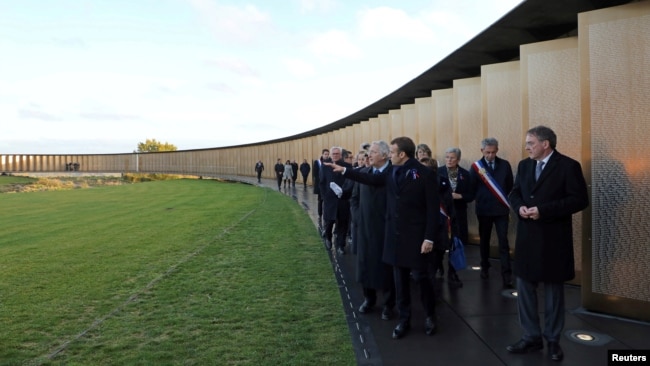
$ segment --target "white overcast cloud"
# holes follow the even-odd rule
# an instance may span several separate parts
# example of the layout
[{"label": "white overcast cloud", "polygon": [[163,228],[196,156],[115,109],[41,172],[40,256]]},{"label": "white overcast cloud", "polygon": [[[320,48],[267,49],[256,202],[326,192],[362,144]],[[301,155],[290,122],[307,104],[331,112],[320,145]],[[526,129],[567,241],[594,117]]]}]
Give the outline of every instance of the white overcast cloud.
[{"label": "white overcast cloud", "polygon": [[258,142],[293,135],[326,125],[369,105],[411,80],[478,34],[521,1],[517,0],[461,0],[443,3],[420,0],[351,1],[333,0],[236,1],[210,0],[159,0],[152,9],[148,0],[117,2],[98,0],[60,0],[53,2],[25,0],[0,4],[0,113],[3,129],[0,138],[0,153],[117,153],[133,151],[139,142],[149,138],[167,141],[183,149],[205,148]]}]

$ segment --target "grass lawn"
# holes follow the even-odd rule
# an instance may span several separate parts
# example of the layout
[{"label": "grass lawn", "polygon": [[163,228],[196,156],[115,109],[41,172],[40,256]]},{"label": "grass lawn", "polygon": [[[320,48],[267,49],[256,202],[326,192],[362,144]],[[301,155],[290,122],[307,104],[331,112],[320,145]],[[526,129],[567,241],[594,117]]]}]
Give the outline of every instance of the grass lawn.
[{"label": "grass lawn", "polygon": [[355,360],[336,282],[327,256],[308,216],[291,198],[273,191],[242,184],[184,179],[61,191],[0,194],[0,365],[46,364],[91,365],[354,365]]}]

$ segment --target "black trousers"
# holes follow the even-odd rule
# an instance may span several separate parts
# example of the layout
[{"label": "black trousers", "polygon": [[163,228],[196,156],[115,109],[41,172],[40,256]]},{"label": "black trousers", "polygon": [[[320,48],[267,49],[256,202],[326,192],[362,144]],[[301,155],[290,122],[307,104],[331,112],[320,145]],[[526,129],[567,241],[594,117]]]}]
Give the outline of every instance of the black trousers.
[{"label": "black trousers", "polygon": [[[381,289],[383,302],[382,305],[383,307],[387,307],[392,309],[396,303],[396,294],[394,276],[393,271],[393,267],[388,265],[383,264],[383,288]],[[377,295],[378,289],[363,286],[363,293],[364,297],[372,307],[377,303]]]},{"label": "black trousers", "polygon": [[278,185],[278,189],[282,188],[281,187],[283,176],[282,174],[276,174],[277,181]]},{"label": "black trousers", "polygon": [[418,270],[414,270],[404,267],[394,267],[394,273],[396,289],[396,300],[399,313],[399,322],[410,323],[411,315],[411,292],[410,288],[411,272],[420,289],[421,301],[427,317],[435,317],[435,308],[436,294],[429,273],[428,269]]},{"label": "black trousers", "polygon": [[511,275],[511,268],[508,237],[508,227],[509,215],[504,215],[502,216],[477,216],[479,226],[481,267],[486,269],[490,267],[489,256],[492,227],[495,227],[498,240],[499,254],[501,265],[501,271],[502,275]]},{"label": "black trousers", "polygon": [[318,194],[317,201],[318,202],[317,207],[318,216],[321,217],[322,217],[323,209],[323,202],[322,195],[320,194]]}]

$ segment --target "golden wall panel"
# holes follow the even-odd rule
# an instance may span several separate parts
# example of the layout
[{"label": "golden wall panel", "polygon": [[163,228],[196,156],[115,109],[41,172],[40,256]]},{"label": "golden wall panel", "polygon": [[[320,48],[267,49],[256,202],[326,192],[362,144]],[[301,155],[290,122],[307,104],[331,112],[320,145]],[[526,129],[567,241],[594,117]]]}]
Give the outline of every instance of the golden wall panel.
[{"label": "golden wall panel", "polygon": [[[523,136],[521,106],[521,90],[519,61],[483,66],[481,71],[483,107],[483,137],[495,137],[499,142],[499,156],[509,161],[515,170],[518,162],[521,158],[521,147],[524,143]],[[475,161],[482,157],[480,143],[471,149],[467,157]]]},{"label": "golden wall panel", "polygon": [[[483,66],[481,71],[482,77],[482,99],[483,137],[495,137],[499,142],[499,157],[509,161],[515,175],[518,163],[522,158],[521,154],[523,143],[521,96],[522,91],[520,79],[521,79],[520,63],[517,61]],[[515,248],[517,218],[512,214],[508,234],[511,251]],[[491,239],[491,252],[494,256],[498,256],[498,239],[494,229]],[[474,162],[482,157],[479,144],[471,152],[470,156]]]},{"label": "golden wall panel", "polygon": [[359,124],[360,126],[362,141],[370,143],[370,142],[374,141],[371,135],[371,127],[369,121],[364,121]]},{"label": "golden wall panel", "polygon": [[[461,157],[459,165],[468,170],[471,168],[471,164],[476,158],[476,146],[480,146],[480,142],[483,138],[482,115],[481,78],[470,78],[468,79],[454,80],[454,85],[453,89],[454,127],[456,144],[449,146],[455,146],[461,148]],[[473,202],[468,205],[467,213],[468,219],[469,241],[474,243],[478,242],[478,224],[475,213]]]},{"label": "golden wall panel", "polygon": [[482,116],[481,77],[457,80],[454,80],[453,86],[454,130],[454,142],[450,143],[444,149],[452,146],[459,147],[462,153],[460,165],[465,169],[469,169],[471,164],[476,156],[476,146],[480,146],[480,142],[483,137]]},{"label": "golden wall panel", "polygon": [[391,141],[393,137],[391,133],[390,124],[390,119],[388,115],[389,114],[383,114],[378,116],[379,122],[379,138],[389,142]]},{"label": "golden wall panel", "polygon": [[369,122],[370,130],[370,141],[386,140],[386,137],[382,137],[381,134],[381,123],[378,117],[374,117],[376,118],[370,118],[368,124]]},{"label": "golden wall panel", "polygon": [[586,159],[590,159],[588,170],[591,187],[591,208],[584,213],[591,227],[586,233],[591,236],[592,245],[584,254],[590,258],[590,280],[583,288],[584,306],[595,310],[614,307],[624,315],[650,320],[647,308],[650,297],[650,247],[647,242],[650,235],[650,223],[647,219],[647,209],[650,205],[650,158],[646,150],[650,134],[650,104],[648,91],[650,86],[650,2],[646,1],[623,6],[580,14],[579,18],[582,121]]},{"label": "golden wall panel", "polygon": [[417,132],[417,143],[423,143],[428,145],[434,154],[436,150],[435,137],[435,128],[432,110],[432,97],[426,97],[424,98],[415,98],[415,108],[417,115],[417,122],[416,126]]},{"label": "golden wall panel", "polygon": [[434,124],[433,131],[435,135],[435,150],[432,146],[432,150],[440,166],[444,163],[444,153],[447,148],[458,144],[455,138],[454,125],[454,105],[453,101],[454,93],[453,89],[440,90],[432,91],[432,102],[431,106],[432,110],[432,123]]},{"label": "golden wall panel", "polygon": [[390,110],[388,115],[390,122],[389,121],[391,139],[400,136],[404,136],[403,125],[403,117],[402,110],[401,109],[397,110]]},{"label": "golden wall panel", "polygon": [[402,136],[407,136],[411,138],[416,144],[420,141],[418,136],[417,121],[417,111],[414,104],[407,104],[402,106],[401,110],[402,112],[402,128],[401,132]]}]

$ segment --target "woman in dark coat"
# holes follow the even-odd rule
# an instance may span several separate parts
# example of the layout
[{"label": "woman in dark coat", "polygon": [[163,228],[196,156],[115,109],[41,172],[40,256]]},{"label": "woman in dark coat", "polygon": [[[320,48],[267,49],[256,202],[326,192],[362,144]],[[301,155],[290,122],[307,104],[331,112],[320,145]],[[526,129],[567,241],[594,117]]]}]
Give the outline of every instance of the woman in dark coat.
[{"label": "woman in dark coat", "polygon": [[[458,231],[458,237],[465,245],[468,241],[468,229],[467,204],[474,200],[472,178],[469,171],[459,166],[461,155],[460,148],[448,148],[445,154],[445,166],[438,168],[438,175],[448,179],[451,189],[455,212]],[[462,287],[462,283],[458,277],[454,268],[450,265],[448,271],[448,280],[451,287]]]}]

